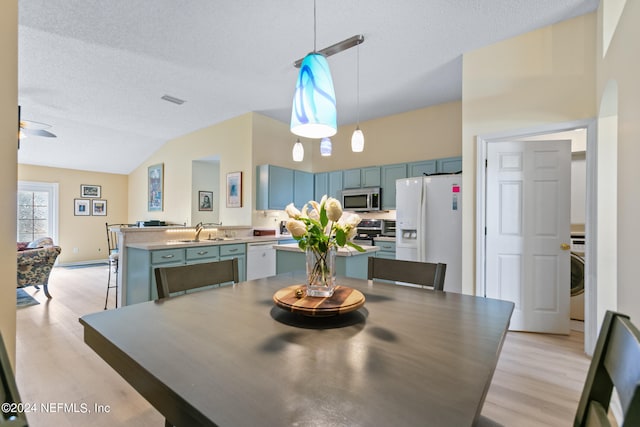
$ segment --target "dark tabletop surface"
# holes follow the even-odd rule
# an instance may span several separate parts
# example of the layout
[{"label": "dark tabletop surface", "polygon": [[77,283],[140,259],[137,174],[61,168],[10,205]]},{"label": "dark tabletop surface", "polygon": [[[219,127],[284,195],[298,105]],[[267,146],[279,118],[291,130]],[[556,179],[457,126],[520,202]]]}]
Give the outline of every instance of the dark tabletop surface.
[{"label": "dark tabletop surface", "polygon": [[495,368],[513,307],[511,302],[420,289],[339,277],[338,284],[359,289],[367,298],[363,307],[351,313],[329,318],[308,318],[283,311],[273,305],[272,296],[278,289],[303,282],[303,276],[290,273],[273,277],[83,316],[80,321],[84,326],[86,342],[165,416],[177,425],[264,426],[430,426],[470,426],[480,411]]}]

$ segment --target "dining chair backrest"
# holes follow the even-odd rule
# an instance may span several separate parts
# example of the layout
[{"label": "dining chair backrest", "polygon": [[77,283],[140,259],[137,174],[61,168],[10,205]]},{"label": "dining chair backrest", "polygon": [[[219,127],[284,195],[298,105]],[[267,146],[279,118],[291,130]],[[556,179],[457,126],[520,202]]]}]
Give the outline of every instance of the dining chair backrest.
[{"label": "dining chair backrest", "polygon": [[613,388],[617,390],[622,408],[623,420],[619,427],[640,426],[640,333],[627,316],[623,314],[607,311],[605,315],[579,403],[574,422],[574,427],[611,426],[608,416],[607,416]]},{"label": "dining chair backrest", "polygon": [[368,257],[368,280],[378,279],[402,282],[432,287],[437,291],[443,291],[446,269],[446,264],[442,263],[433,263],[390,259],[384,258]]},{"label": "dining chair backrest", "polygon": [[233,258],[228,260],[204,263],[191,264],[171,267],[161,267],[155,268],[155,275],[158,294],[158,298],[164,298],[169,296],[174,293],[199,288],[206,286],[231,282],[236,283],[239,281],[238,264],[238,258]]},{"label": "dining chair backrest", "polygon": [[15,427],[26,427],[28,424],[24,411],[18,411],[18,406],[21,402],[12,368],[10,364],[2,335],[0,333],[0,403],[2,403],[2,410],[0,413],[0,426]]}]

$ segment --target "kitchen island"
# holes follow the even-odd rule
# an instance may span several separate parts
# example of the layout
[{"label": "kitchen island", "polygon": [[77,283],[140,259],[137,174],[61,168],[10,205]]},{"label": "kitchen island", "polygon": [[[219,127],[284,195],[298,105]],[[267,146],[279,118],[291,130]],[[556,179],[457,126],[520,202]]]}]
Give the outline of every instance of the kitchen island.
[{"label": "kitchen island", "polygon": [[[359,252],[352,248],[347,247],[341,248],[337,251],[336,262],[336,275],[343,276],[363,279],[367,279],[368,262],[368,258],[375,255],[380,248],[376,246],[367,246],[363,245],[364,252]],[[297,243],[275,245],[276,253],[276,270],[277,274],[289,272],[304,271],[306,263],[305,258],[305,253],[299,249]]]}]

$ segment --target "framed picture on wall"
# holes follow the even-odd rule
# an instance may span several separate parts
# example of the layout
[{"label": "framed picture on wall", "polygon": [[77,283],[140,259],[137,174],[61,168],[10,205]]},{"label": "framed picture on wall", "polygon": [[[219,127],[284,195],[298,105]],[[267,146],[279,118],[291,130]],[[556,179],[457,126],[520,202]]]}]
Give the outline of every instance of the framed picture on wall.
[{"label": "framed picture on wall", "polygon": [[163,164],[157,164],[148,167],[148,211],[163,211]]},{"label": "framed picture on wall", "polygon": [[237,208],[242,207],[242,172],[234,172],[230,173],[227,173],[226,200],[226,206],[230,208]]},{"label": "framed picture on wall", "polygon": [[107,201],[105,200],[92,200],[92,215],[97,216],[106,216],[107,214]]},{"label": "framed picture on wall", "polygon": [[74,215],[77,216],[89,216],[90,214],[90,200],[86,199],[74,199]]},{"label": "framed picture on wall", "polygon": [[81,192],[80,197],[85,198],[100,198],[101,196],[101,186],[97,185],[81,185]]},{"label": "framed picture on wall", "polygon": [[213,192],[209,191],[199,191],[199,211],[212,211],[213,209]]}]

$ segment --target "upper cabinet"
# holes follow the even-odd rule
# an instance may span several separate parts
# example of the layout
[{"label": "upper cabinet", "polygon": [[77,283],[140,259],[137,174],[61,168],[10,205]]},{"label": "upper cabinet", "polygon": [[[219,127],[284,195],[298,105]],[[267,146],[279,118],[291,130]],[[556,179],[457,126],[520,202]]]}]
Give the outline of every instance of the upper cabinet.
[{"label": "upper cabinet", "polygon": [[343,170],[343,180],[344,178],[343,187],[345,189],[371,187],[377,187],[381,186],[381,168],[377,166],[369,167],[354,169]]},{"label": "upper cabinet", "polygon": [[294,170],[294,191],[293,202],[295,206],[299,208],[314,198],[314,174],[309,172]]},{"label": "upper cabinet", "polygon": [[462,168],[462,157],[453,157],[415,162],[358,168],[325,172],[313,173],[301,171],[270,165],[262,165],[257,167],[257,181],[256,210],[283,210],[291,201],[299,208],[312,199],[319,201],[325,195],[341,200],[342,189],[374,187],[381,187],[382,199],[381,209],[386,210],[395,209],[395,183],[397,179],[442,173],[459,173]]},{"label": "upper cabinet", "polygon": [[408,164],[401,164],[382,166],[381,170],[382,174],[382,184],[381,188],[382,198],[382,210],[391,210],[396,208],[396,180],[399,179],[407,178],[407,174]]},{"label": "upper cabinet", "polygon": [[299,171],[272,165],[261,165],[257,167],[256,190],[256,210],[283,210],[288,204],[293,202],[297,206],[301,206],[313,197],[313,174],[308,172]]},{"label": "upper cabinet", "polygon": [[[339,200],[341,199],[341,195],[343,188],[343,175],[342,171],[333,171],[328,173],[328,191],[327,196],[335,198]],[[319,196],[322,197],[322,195]]]},{"label": "upper cabinet", "polygon": [[456,173],[462,171],[462,158],[459,156],[456,157],[446,158],[436,160],[436,168],[439,173]]},{"label": "upper cabinet", "polygon": [[361,174],[360,169],[349,169],[343,171],[343,189],[360,188],[361,186]]},{"label": "upper cabinet", "polygon": [[420,176],[433,174],[437,172],[436,165],[436,160],[431,160],[427,161],[413,162],[407,165],[408,169],[408,173],[407,177],[416,177]]}]

